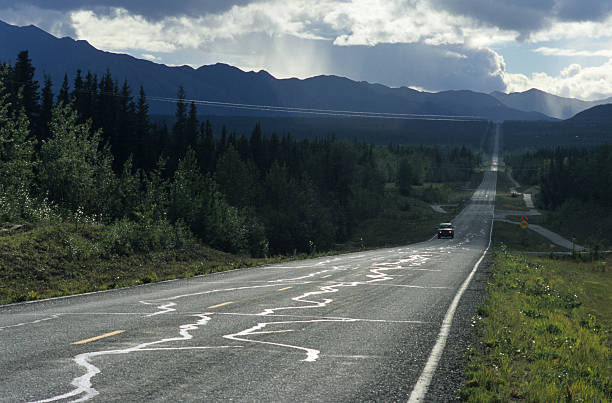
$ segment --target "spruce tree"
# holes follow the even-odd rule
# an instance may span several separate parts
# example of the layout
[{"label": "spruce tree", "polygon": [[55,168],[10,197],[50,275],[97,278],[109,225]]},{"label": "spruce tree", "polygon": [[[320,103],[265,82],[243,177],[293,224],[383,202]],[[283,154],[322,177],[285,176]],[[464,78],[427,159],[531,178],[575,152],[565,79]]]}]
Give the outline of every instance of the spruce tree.
[{"label": "spruce tree", "polygon": [[197,109],[193,100],[190,104],[189,115],[186,124],[186,134],[185,132],[186,142],[187,146],[191,147],[194,149],[196,149],[198,134],[198,125],[199,123],[197,117]]},{"label": "spruce tree", "polygon": [[39,123],[38,125],[40,129],[39,134],[39,142],[49,137],[49,122],[51,121],[53,105],[54,105],[54,95],[52,89],[52,81],[50,75],[44,75],[45,79],[44,86],[42,92],[42,97],[40,117]]},{"label": "spruce tree", "polygon": [[180,85],[177,94],[176,120],[172,130],[175,147],[175,158],[179,159],[183,157],[185,154],[187,146],[186,138],[187,114],[185,102],[185,92],[183,86]]},{"label": "spruce tree", "polygon": [[136,106],[136,112],[135,131],[136,141],[135,145],[139,152],[135,153],[135,165],[139,168],[147,170],[153,169],[157,156],[154,150],[154,144],[152,144],[152,139],[150,135],[151,125],[149,115],[149,106],[147,102],[146,95],[143,86],[140,86],[139,94]]},{"label": "spruce tree", "polygon": [[21,98],[20,103],[23,107],[27,117],[32,125],[37,123],[40,112],[39,101],[40,97],[39,90],[39,84],[34,78],[35,69],[32,63],[27,50],[26,50],[19,53],[18,58],[13,71],[13,78],[16,84],[21,91]]},{"label": "spruce tree", "polygon": [[86,99],[87,97],[85,89],[85,85],[83,81],[82,74],[82,70],[78,69],[74,80],[73,89],[71,96],[72,101],[74,108],[79,114],[82,119],[83,117],[82,113],[86,108]]},{"label": "spruce tree", "polygon": [[127,160],[130,155],[142,151],[137,148],[138,140],[135,128],[136,120],[136,106],[133,100],[128,82],[125,79],[123,85],[119,92],[119,96],[115,98],[114,107],[116,111],[114,133],[113,150],[116,160],[115,168],[118,169]]},{"label": "spruce tree", "polygon": [[68,104],[70,101],[69,86],[68,75],[66,74],[65,73],[64,78],[58,96],[57,102],[59,103]]}]

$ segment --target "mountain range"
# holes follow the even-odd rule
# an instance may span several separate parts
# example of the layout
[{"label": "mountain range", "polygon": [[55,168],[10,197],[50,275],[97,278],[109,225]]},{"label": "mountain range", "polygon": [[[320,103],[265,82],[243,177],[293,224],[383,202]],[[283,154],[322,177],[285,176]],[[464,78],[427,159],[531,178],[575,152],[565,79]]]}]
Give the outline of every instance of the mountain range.
[{"label": "mountain range", "polygon": [[[34,26],[17,27],[0,21],[0,62],[13,62],[21,50],[28,50],[36,71],[36,79],[42,83],[43,73],[52,76],[54,89],[58,90],[64,75],[68,74],[70,80],[74,79],[77,69],[102,76],[108,70],[121,83],[126,78],[134,92],[142,85],[151,101],[157,97],[174,98],[180,85],[185,88],[186,98],[227,103],[382,113],[432,115],[479,118],[497,121],[510,120],[552,120],[569,117],[576,113],[605,101],[594,103],[555,96],[534,89],[523,93],[505,94],[497,92],[487,94],[464,90],[460,91],[424,92],[405,87],[393,88],[378,84],[354,81],[343,77],[323,75],[305,79],[277,79],[265,71],[245,72],[235,67],[219,63],[195,69],[189,66],[168,66],[126,55],[98,50],[85,41],[66,37],[58,38]],[[277,111],[261,111],[213,106],[198,106],[200,114],[223,115],[287,115]],[[174,114],[175,106],[170,102],[150,102],[152,114]]]},{"label": "mountain range", "polygon": [[599,105],[612,103],[612,97],[605,99],[594,101],[585,101],[573,98],[567,98],[553,95],[537,89],[533,88],[524,92],[516,92],[508,94],[496,91],[491,93],[491,95],[509,107],[524,111],[536,111],[558,119],[568,119],[580,112]]}]

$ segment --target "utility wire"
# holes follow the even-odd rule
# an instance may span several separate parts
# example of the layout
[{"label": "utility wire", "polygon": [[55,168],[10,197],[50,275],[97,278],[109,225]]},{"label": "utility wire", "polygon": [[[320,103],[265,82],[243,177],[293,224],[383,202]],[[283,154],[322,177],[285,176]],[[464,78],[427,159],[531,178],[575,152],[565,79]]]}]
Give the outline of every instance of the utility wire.
[{"label": "utility wire", "polygon": [[[153,96],[145,96],[148,101],[166,102],[177,103],[181,101],[185,103],[192,103],[202,106],[208,106],[224,108],[247,110],[314,115],[344,117],[353,117],[387,119],[414,120],[451,121],[478,121],[489,120],[481,116],[461,115],[423,114],[382,112],[345,110],[325,109],[255,104],[236,103],[199,99],[182,99],[169,97]],[[75,91],[82,94],[99,95],[110,96],[120,98],[128,98],[133,100],[135,96],[126,96],[112,92],[87,89],[80,89]],[[26,84],[13,80],[7,80],[19,84]]]},{"label": "utility wire", "polygon": [[260,104],[248,104],[206,100],[192,99],[185,99],[151,96],[146,98],[154,101],[178,103],[180,101],[187,103],[193,103],[197,105],[239,109],[302,114],[348,117],[376,118],[391,119],[418,120],[433,120],[456,121],[477,121],[486,120],[485,118],[476,116],[450,115],[422,114],[401,113],[362,111],[345,110],[323,109],[281,106],[276,106]]}]

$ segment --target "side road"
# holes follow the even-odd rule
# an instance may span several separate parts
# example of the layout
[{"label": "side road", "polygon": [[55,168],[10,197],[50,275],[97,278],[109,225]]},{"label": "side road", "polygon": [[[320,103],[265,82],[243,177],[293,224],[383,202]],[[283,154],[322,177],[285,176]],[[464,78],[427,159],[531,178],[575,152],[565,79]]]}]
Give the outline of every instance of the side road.
[{"label": "side road", "polygon": [[[533,203],[531,194],[522,194],[525,205],[530,211],[508,210],[495,210],[495,221],[499,221],[519,225],[518,222],[507,219],[507,216],[521,216],[525,215],[530,216],[540,216],[541,214],[535,207]],[[570,250],[583,251],[587,248],[576,244],[560,235],[545,228],[540,225],[530,224],[527,228],[546,238],[556,245],[557,245]],[[506,174],[510,182],[515,186],[511,188],[511,191],[520,193],[515,189],[520,187],[520,184],[512,177],[510,172],[506,171]]]}]

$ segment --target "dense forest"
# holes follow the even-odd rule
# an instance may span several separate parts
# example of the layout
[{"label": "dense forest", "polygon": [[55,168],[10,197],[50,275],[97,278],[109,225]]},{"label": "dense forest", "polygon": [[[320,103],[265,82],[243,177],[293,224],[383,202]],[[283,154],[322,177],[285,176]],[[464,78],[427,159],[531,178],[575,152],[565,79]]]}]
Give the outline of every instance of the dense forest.
[{"label": "dense forest", "polygon": [[[291,133],[292,137],[297,140],[322,138],[329,136],[350,141],[357,141],[377,145],[400,144],[407,145],[429,145],[444,148],[465,146],[476,151],[486,148],[487,132],[489,122],[481,120],[467,120],[463,121],[443,120],[397,119],[379,118],[311,116],[306,117],[295,114],[286,117],[274,116],[223,116],[218,113],[207,117],[216,133],[225,126],[228,131],[237,133],[241,135],[249,135],[257,122],[269,133]],[[174,120],[172,116],[151,115],[151,119],[156,122],[166,122],[170,126]]]},{"label": "dense forest", "polygon": [[134,96],[129,83],[116,81],[108,70],[102,77],[79,71],[71,82],[66,75],[56,96],[51,77],[46,77],[42,87],[34,79],[34,68],[26,50],[20,53],[14,65],[0,65],[0,222],[49,222],[53,220],[104,224],[112,228],[109,241],[117,253],[182,246],[197,239],[220,250],[257,256],[327,248],[351,238],[356,222],[381,215],[388,203],[386,185],[393,182],[398,193],[409,197],[413,186],[425,182],[466,181],[480,162],[478,155],[466,147],[444,149],[422,146],[376,146],[332,138],[296,140],[288,134],[265,135],[261,126],[256,124],[249,136],[238,136],[223,129],[215,134],[209,121],[201,121],[196,106],[185,101],[186,89],[179,87],[176,96],[176,114],[172,124],[154,123],[150,116],[145,90],[141,87]]},{"label": "dense forest", "polygon": [[579,148],[596,146],[612,140],[612,123],[607,119],[601,119],[596,122],[585,120],[568,119],[563,121],[504,121],[503,126],[503,149],[507,151],[533,151],[545,148],[552,150],[557,147],[563,147],[568,148],[575,147]]},{"label": "dense forest", "polygon": [[553,150],[545,149],[534,152],[512,154],[507,158],[508,162],[513,168],[513,174],[518,181],[524,184],[535,185],[540,185],[540,202],[543,208],[555,209],[567,201],[573,199],[583,202],[594,202],[603,206],[612,207],[612,144],[605,143],[597,147],[591,148],[557,148]]}]

